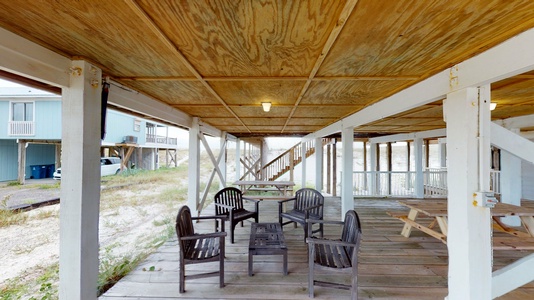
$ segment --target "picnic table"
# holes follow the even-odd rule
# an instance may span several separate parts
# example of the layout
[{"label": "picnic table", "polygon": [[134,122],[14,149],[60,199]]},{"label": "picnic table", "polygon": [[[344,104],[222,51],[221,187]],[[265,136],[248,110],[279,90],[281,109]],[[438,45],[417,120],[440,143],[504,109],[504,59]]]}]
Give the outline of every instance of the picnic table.
[{"label": "picnic table", "polygon": [[[407,200],[405,201],[398,201],[398,203],[410,209],[407,215],[403,212],[387,212],[391,216],[399,219],[405,223],[405,224],[400,234],[406,237],[410,237],[412,229],[416,228],[445,243],[447,242],[448,227],[447,208],[447,200]],[[502,249],[506,248],[534,250],[534,209],[503,203],[498,203],[491,210],[491,215],[494,222],[493,229],[521,238],[514,243],[514,239],[494,237],[494,250],[497,247]],[[510,227],[503,223],[499,218],[508,216],[518,216],[521,220],[522,225],[525,231]],[[432,219],[432,222],[428,225],[424,225],[417,221],[417,217],[421,214]],[[439,231],[435,229],[437,223]]]},{"label": "picnic table", "polygon": [[[273,181],[255,180],[250,181],[237,181],[232,184],[234,185],[238,185],[243,194],[248,198],[251,198],[263,200],[283,200],[291,197],[293,193],[293,188],[296,184],[292,181]],[[252,191],[259,192],[259,195],[252,195],[246,193],[250,192],[254,192]],[[274,195],[265,194],[268,192],[273,192],[276,194]]]}]

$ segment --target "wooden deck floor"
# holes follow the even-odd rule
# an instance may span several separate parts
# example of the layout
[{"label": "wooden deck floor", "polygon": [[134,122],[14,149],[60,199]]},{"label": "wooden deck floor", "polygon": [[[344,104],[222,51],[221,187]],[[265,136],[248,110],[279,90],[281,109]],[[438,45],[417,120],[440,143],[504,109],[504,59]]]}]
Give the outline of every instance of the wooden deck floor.
[{"label": "wooden deck floor", "polygon": [[[303,231],[301,227],[284,226],[284,234],[288,247],[289,273],[286,277],[282,273],[282,256],[258,256],[254,258],[254,276],[248,277],[248,244],[250,226],[247,222],[244,227],[237,227],[235,244],[230,244],[227,237],[225,268],[225,288],[218,288],[218,277],[186,281],[186,293],[178,294],[178,250],[175,239],[170,240],[136,269],[99,298],[103,300],[134,299],[308,299],[307,282],[308,271],[306,252],[306,245],[303,241]],[[447,294],[447,262],[448,258],[446,245],[434,238],[415,230],[410,238],[405,238],[400,235],[403,223],[387,215],[385,211],[405,209],[393,200],[377,199],[355,199],[355,206],[362,222],[363,236],[360,253],[359,276],[359,299],[443,299]],[[495,270],[530,253],[522,251],[494,251]],[[277,201],[264,201],[260,206],[260,222],[277,222]],[[315,299],[347,299],[351,294],[347,291],[315,287]],[[534,299],[534,281],[533,282],[498,299]],[[328,207],[325,213],[325,219],[340,219],[340,198],[327,198]],[[186,274],[200,268],[217,270],[216,263],[188,266]],[[213,224],[204,222],[196,224],[196,228],[212,228]],[[324,274],[341,281],[349,280],[346,276]],[[208,208],[204,214],[209,214],[214,209]],[[155,270],[149,271],[152,266]]]}]

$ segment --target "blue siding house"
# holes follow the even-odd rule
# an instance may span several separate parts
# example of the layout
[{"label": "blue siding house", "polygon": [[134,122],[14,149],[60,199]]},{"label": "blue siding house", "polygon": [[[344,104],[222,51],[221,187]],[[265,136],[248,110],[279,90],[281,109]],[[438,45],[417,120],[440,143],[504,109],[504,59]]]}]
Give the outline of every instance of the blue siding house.
[{"label": "blue siding house", "polygon": [[[0,87],[0,181],[8,181],[29,179],[50,178],[54,170],[61,166],[61,96],[42,91],[37,89],[21,86]],[[108,109],[106,119],[106,133],[102,145],[102,156],[118,156],[122,158],[124,168],[134,167],[153,170],[159,167],[159,151],[163,150],[167,152],[165,156],[167,166],[171,162],[176,162],[177,139],[168,136],[168,126],[159,124],[117,111]],[[19,165],[19,156],[25,157],[23,163]]]}]

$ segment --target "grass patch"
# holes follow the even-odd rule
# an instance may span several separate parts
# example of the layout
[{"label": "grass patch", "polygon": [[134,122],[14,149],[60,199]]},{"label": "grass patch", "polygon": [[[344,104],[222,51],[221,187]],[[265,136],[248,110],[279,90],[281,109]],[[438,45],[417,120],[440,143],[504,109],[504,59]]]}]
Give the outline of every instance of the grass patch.
[{"label": "grass patch", "polygon": [[15,181],[11,181],[9,182],[8,182],[6,186],[12,187],[15,186],[23,186],[19,183],[21,182]]},{"label": "grass patch", "polygon": [[12,280],[8,280],[1,285],[3,285],[1,289],[0,290],[0,299],[5,300],[12,300],[21,299],[22,295],[24,295],[29,289],[28,285],[21,283],[16,279],[10,279]]},{"label": "grass patch", "polygon": [[36,188],[45,190],[50,189],[56,189],[60,188],[60,181],[57,182],[53,184],[40,184],[36,186],[38,187]]},{"label": "grass patch", "polygon": [[147,254],[137,256],[135,259],[130,256],[119,258],[109,255],[107,255],[100,260],[100,270],[98,278],[98,297],[104,293],[115,284],[122,278],[131,271],[143,260],[147,257]]},{"label": "grass patch", "polygon": [[28,215],[24,214],[16,213],[12,211],[3,209],[0,209],[0,227],[6,227],[14,225],[19,225],[24,224],[26,223],[28,219]]}]

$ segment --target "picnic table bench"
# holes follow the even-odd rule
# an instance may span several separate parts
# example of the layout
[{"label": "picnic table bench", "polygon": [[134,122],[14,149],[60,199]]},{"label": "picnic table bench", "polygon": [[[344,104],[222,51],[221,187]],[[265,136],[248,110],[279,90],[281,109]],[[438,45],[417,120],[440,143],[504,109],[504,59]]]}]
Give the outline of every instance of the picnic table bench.
[{"label": "picnic table bench", "polygon": [[[496,230],[515,236],[515,238],[505,237],[493,237],[494,250],[534,250],[534,209],[503,203],[497,203],[495,207],[491,209],[491,215],[494,222],[492,227]],[[409,212],[388,212],[389,215],[404,222],[405,224],[401,232],[402,236],[409,237],[413,228],[416,228],[441,241],[447,243],[448,226],[447,209],[447,201],[439,200],[410,200],[406,201],[399,201],[400,204],[409,208]],[[522,225],[525,231],[510,227],[501,222],[500,218],[507,216],[518,216],[521,220]],[[420,215],[433,219],[428,225],[423,225],[415,219]],[[437,224],[439,228],[439,231],[435,228]]]},{"label": "picnic table bench", "polygon": [[279,194],[279,196],[285,196],[284,199],[290,197],[293,192],[293,188],[295,184],[293,181],[275,181],[253,180],[251,181],[245,180],[233,182],[233,185],[239,186],[240,190],[249,197],[252,196],[246,193],[251,191],[262,192],[274,192]]}]

